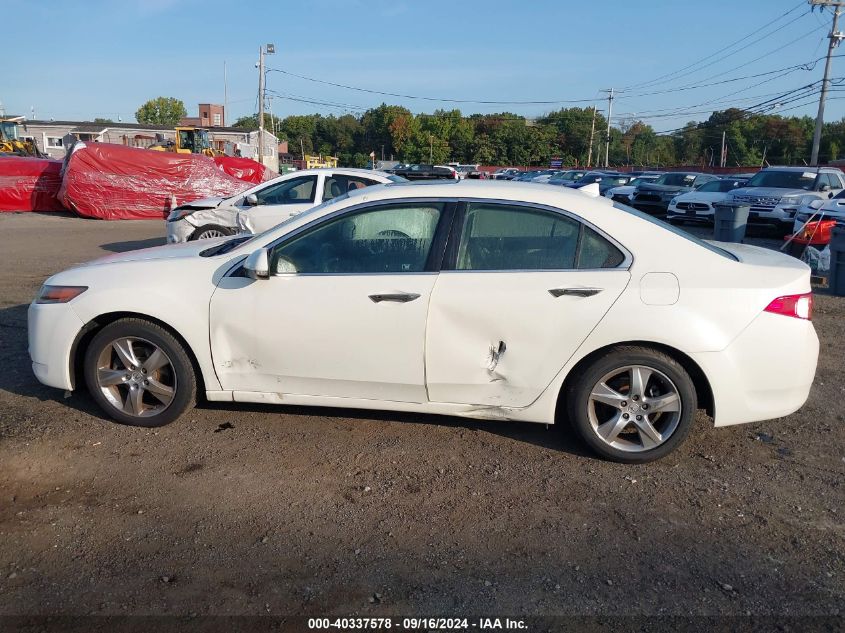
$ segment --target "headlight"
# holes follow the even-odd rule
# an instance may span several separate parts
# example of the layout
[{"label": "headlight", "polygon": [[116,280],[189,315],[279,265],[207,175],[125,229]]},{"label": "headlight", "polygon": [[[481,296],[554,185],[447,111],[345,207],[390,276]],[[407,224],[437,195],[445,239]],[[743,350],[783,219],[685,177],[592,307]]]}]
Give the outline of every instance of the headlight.
[{"label": "headlight", "polygon": [[183,208],[177,207],[176,209],[172,210],[167,219],[168,222],[174,222],[182,219],[192,214],[198,210],[194,208]]},{"label": "headlight", "polygon": [[670,205],[674,205],[677,203],[678,197],[676,196],[670,200]]},{"label": "headlight", "polygon": [[82,286],[61,286],[43,285],[40,290],[35,303],[42,304],[67,303],[81,294],[89,288]]},{"label": "headlight", "polygon": [[782,198],[778,204],[778,206],[796,206],[800,204],[800,197],[796,196],[786,196]]}]

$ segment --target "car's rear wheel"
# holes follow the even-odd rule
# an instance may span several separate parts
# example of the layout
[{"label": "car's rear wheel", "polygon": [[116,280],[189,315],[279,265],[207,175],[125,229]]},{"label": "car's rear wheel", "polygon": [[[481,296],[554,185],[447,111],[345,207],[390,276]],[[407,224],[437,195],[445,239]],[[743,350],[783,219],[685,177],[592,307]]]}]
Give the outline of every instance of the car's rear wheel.
[{"label": "car's rear wheel", "polygon": [[196,378],[192,363],[182,344],[167,330],[156,324],[142,319],[131,318],[119,320],[105,327],[94,336],[86,351],[84,362],[84,373],[87,386],[93,398],[110,417],[123,424],[147,427],[163,426],[177,419],[196,399]]},{"label": "car's rear wheel", "polygon": [[664,353],[646,347],[620,347],[596,359],[584,369],[566,394],[570,420],[584,441],[596,452],[607,459],[627,463],[644,463],[664,457],[682,443],[690,431],[697,406],[695,387],[689,375],[679,363]]},{"label": "car's rear wheel", "polygon": [[210,224],[197,228],[191,236],[191,240],[196,240],[209,239],[234,235],[234,230],[228,227],[217,225]]}]

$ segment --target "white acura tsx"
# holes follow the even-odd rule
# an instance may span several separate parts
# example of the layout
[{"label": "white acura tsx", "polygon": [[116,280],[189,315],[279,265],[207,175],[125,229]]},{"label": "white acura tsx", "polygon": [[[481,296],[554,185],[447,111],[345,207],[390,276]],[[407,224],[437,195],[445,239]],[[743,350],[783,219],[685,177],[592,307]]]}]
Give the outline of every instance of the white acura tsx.
[{"label": "white acura tsx", "polygon": [[175,421],[201,395],[208,400],[395,410],[550,424],[566,419],[599,455],[619,461],[644,462],[667,455],[688,436],[696,409],[706,409],[717,427],[780,417],[796,411],[807,399],[816,368],[819,342],[811,322],[810,270],[805,264],[781,253],[745,245],[708,243],[607,199],[557,187],[522,183],[462,181],[454,183],[380,185],[340,196],[260,234],[159,247],[109,256],[50,277],[29,309],[29,349],[35,374],[46,385],[71,391],[84,383],[103,411],[120,423],[157,427]]}]

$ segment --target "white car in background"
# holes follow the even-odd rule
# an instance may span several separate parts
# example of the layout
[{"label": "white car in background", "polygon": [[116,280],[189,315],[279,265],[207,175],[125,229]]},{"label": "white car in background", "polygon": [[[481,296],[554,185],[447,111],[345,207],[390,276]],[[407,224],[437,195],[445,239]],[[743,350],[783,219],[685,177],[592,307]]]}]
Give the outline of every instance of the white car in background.
[{"label": "white car in background", "polygon": [[167,243],[177,243],[226,236],[243,231],[254,233],[260,232],[312,207],[356,189],[389,182],[398,182],[406,179],[384,172],[362,169],[333,169],[321,168],[295,171],[260,184],[228,198],[208,198],[181,205],[172,210],[167,219]]},{"label": "white car in background", "polygon": [[121,423],[152,427],[176,421],[201,395],[210,401],[380,409],[549,424],[570,420],[584,441],[603,457],[625,462],[645,462],[667,455],[685,441],[699,407],[710,412],[717,427],[776,418],[795,412],[807,399],[815,373],[819,343],[811,321],[810,269],[803,262],[778,252],[741,244],[711,244],[620,204],[578,190],[521,183],[464,181],[449,183],[393,184],[352,191],[251,238],[240,236],[115,254],[49,277],[28,311],[29,350],[35,375],[45,385],[71,391],[84,384],[106,414]]},{"label": "white car in background", "polygon": [[818,199],[812,200],[801,206],[796,214],[793,229],[793,234],[800,232],[808,221],[837,220],[840,224],[845,223],[845,189],[828,201]]},{"label": "white car in background", "polygon": [[634,192],[639,184],[646,182],[654,182],[663,174],[657,173],[638,176],[625,185],[614,187],[605,191],[604,196],[625,204],[629,204],[633,199]]},{"label": "white car in background", "polygon": [[745,185],[747,178],[739,179],[729,177],[704,183],[695,190],[675,196],[670,202],[667,211],[667,220],[671,222],[675,221],[707,223],[713,224],[715,214],[714,205],[730,198],[730,192]]}]

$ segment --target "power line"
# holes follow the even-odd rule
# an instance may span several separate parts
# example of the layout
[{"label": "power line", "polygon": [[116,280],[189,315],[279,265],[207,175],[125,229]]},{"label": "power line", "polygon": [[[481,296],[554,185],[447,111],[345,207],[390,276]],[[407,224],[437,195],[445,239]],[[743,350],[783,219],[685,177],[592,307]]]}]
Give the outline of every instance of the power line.
[{"label": "power line", "polygon": [[278,72],[285,75],[313,82],[365,93],[409,99],[449,103],[461,103],[487,105],[551,105],[569,103],[592,103],[596,99],[544,100],[506,101],[486,100],[478,100],[443,98],[395,93],[364,88],[337,83],[297,74],[283,69],[275,68],[268,68],[267,72]]},{"label": "power line", "polygon": [[[709,60],[741,43],[747,39],[766,29],[800,8],[805,5],[804,0],[802,0],[797,5],[766,24],[762,26],[736,41],[711,54],[675,71],[660,76],[654,79],[627,86],[622,90],[630,90],[631,88],[642,87],[654,84],[660,80],[677,75],[700,64],[702,62]],[[810,12],[809,10],[787,24],[791,24]]]}]

